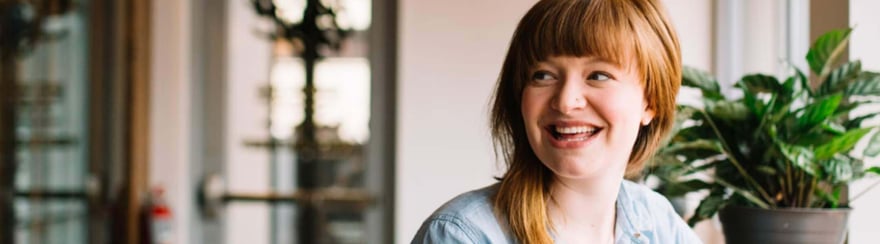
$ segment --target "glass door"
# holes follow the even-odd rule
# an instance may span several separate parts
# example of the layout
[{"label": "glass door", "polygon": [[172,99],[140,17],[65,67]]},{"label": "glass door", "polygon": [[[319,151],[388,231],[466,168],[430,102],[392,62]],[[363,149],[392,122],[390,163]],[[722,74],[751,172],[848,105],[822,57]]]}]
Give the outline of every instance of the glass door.
[{"label": "glass door", "polygon": [[139,93],[132,89],[138,79],[134,73],[145,70],[136,67],[132,47],[140,47],[136,26],[144,23],[143,14],[122,14],[149,1],[78,0],[33,0],[29,1],[0,1],[0,111],[0,243],[118,243],[139,238],[137,211],[137,185],[133,179],[141,179],[133,170],[133,141],[144,139],[138,136],[141,130],[131,125],[144,119],[133,115],[139,102],[130,99]]},{"label": "glass door", "polygon": [[[3,94],[6,101],[4,111],[14,111],[5,115],[3,139],[8,141],[3,150],[5,170],[4,181],[13,193],[14,197],[5,207],[12,206],[11,225],[1,225],[15,243],[87,243],[88,209],[87,187],[90,178],[87,164],[88,126],[87,108],[88,78],[88,17],[80,4],[75,6],[69,1],[37,1],[33,3],[4,4],[3,12],[9,28],[21,30],[17,46],[4,46],[3,79],[4,87],[13,89],[15,94]],[[4,29],[4,39],[13,34]]]}]

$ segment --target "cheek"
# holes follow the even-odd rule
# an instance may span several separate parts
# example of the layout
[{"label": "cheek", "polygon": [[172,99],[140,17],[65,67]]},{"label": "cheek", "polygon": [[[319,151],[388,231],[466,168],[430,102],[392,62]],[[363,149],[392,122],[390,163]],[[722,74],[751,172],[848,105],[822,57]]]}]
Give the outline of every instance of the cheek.
[{"label": "cheek", "polygon": [[645,110],[644,100],[641,91],[622,91],[617,93],[609,94],[598,99],[597,102],[602,104],[599,106],[595,106],[598,111],[612,126],[623,127],[626,129],[630,129],[636,134]]},{"label": "cheek", "polygon": [[523,92],[521,103],[521,112],[524,122],[526,133],[531,144],[533,144],[540,140],[541,129],[538,125],[538,123],[547,106],[547,100],[541,92],[526,88]]},{"label": "cheek", "polygon": [[544,99],[541,93],[532,89],[524,89],[521,101],[521,109],[522,115],[525,121],[526,126],[530,126],[537,122],[537,118],[539,118],[545,103]]}]

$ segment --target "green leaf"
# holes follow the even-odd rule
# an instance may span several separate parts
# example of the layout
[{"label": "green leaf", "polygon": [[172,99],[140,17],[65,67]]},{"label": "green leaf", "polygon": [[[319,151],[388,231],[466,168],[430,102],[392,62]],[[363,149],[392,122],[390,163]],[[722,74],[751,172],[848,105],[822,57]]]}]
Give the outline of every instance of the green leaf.
[{"label": "green leaf", "polygon": [[[674,126],[678,128],[675,129],[681,129],[684,124],[688,121],[693,119],[694,118],[694,114],[698,112],[697,109],[686,105],[679,105],[676,110],[675,118],[675,122]],[[674,130],[673,133],[674,135],[674,132],[678,130]]]},{"label": "green leaf", "polygon": [[724,99],[721,94],[719,85],[717,81],[714,77],[708,73],[694,68],[685,66],[682,72],[682,85],[699,89],[703,93],[703,97],[708,98],[714,100]]},{"label": "green leaf", "polygon": [[847,96],[880,96],[880,73],[868,72],[862,72],[857,79],[850,84],[846,89],[844,93]]},{"label": "green leaf", "polygon": [[861,62],[857,60],[842,65],[836,69],[832,71],[819,87],[815,96],[823,96],[843,91],[851,83],[858,78],[861,72]]},{"label": "green leaf", "polygon": [[737,102],[733,102],[724,100],[720,100],[711,104],[707,109],[708,113],[716,117],[726,120],[740,121],[748,118],[750,110],[743,103]]},{"label": "green leaf", "polygon": [[683,182],[674,182],[670,183],[665,186],[664,195],[668,197],[673,197],[682,196],[690,192],[699,191],[697,190],[707,189],[713,186],[713,185],[700,180],[690,180]]},{"label": "green leaf", "polygon": [[870,157],[875,157],[880,154],[880,132],[876,132],[869,141],[863,153],[865,156]]},{"label": "green leaf", "polygon": [[676,120],[680,123],[685,122],[683,121],[694,119],[700,117],[695,115],[700,112],[700,109],[692,106],[686,105],[677,105],[676,112]]},{"label": "green leaf", "polygon": [[646,165],[646,173],[651,174],[655,174],[659,170],[664,167],[668,165],[676,165],[682,162],[676,158],[675,155],[667,154],[662,154],[658,153],[651,158],[650,164]]},{"label": "green leaf", "polygon": [[870,103],[868,102],[857,102],[849,101],[851,102],[846,102],[841,104],[834,113],[831,117],[836,118],[847,115],[853,110],[857,109],[863,105]]},{"label": "green leaf", "polygon": [[702,200],[696,209],[694,215],[688,220],[688,224],[693,227],[697,222],[710,218],[716,214],[724,204],[724,193],[723,189],[712,191],[709,196],[708,196]]},{"label": "green leaf", "polygon": [[749,109],[755,113],[756,117],[763,118],[766,112],[767,108],[763,101],[757,98],[755,94],[748,92],[744,92],[743,102]]},{"label": "green leaf", "polygon": [[835,208],[839,207],[839,203],[841,188],[836,186],[833,193],[829,193],[820,187],[816,187],[815,193],[819,196],[825,201],[829,203],[831,208]]},{"label": "green leaf", "polygon": [[680,129],[674,137],[672,141],[678,143],[687,142],[709,138],[712,139],[717,138],[711,133],[710,128],[706,128],[706,126],[692,126],[686,128]]},{"label": "green leaf", "polygon": [[846,132],[846,128],[844,126],[837,123],[830,121],[828,121],[822,124],[822,129],[823,127],[824,131],[829,132],[836,136],[844,134]]},{"label": "green leaf", "polygon": [[875,174],[880,175],[880,167],[875,167],[877,166],[873,167],[872,167],[865,170],[866,173],[871,173]]},{"label": "green leaf", "polygon": [[798,80],[798,76],[790,76],[792,77],[788,77],[782,85],[783,89],[786,94],[794,94],[796,91],[797,85],[796,81]]},{"label": "green leaf", "polygon": [[773,123],[778,123],[784,118],[789,115],[791,115],[790,108],[792,106],[792,102],[787,102],[783,104],[783,103],[777,100],[775,101],[771,100],[771,104],[767,112],[771,115],[768,122]]},{"label": "green leaf", "polygon": [[844,156],[838,154],[830,159],[820,161],[825,173],[830,179],[833,184],[844,183],[849,181],[853,179],[854,175],[854,159]]},{"label": "green leaf", "polygon": [[726,163],[726,161],[724,160],[715,160],[711,161],[708,161],[710,162],[694,167],[688,167],[686,171],[685,171],[683,175],[688,175],[699,172],[706,173],[706,170],[708,170],[716,166],[721,163]]},{"label": "green leaf", "polygon": [[[750,204],[752,204],[760,208],[766,209],[770,209],[771,205],[763,201],[758,197],[754,194],[758,194],[757,190],[753,188],[749,190],[744,189],[728,182],[717,175],[713,178],[716,183],[723,186],[729,190],[731,190],[737,195]],[[721,175],[727,175],[729,174],[720,173],[716,172],[716,174]],[[767,199],[768,201],[772,201],[772,199]],[[776,203],[770,203],[775,204]]]},{"label": "green leaf", "polygon": [[844,127],[848,129],[853,129],[861,126],[861,122],[868,119],[872,118],[876,116],[880,113],[872,113],[870,114],[864,115],[854,118],[853,118],[848,121],[844,122]]},{"label": "green leaf", "polygon": [[826,97],[819,101],[808,105],[804,109],[804,114],[798,118],[796,128],[803,129],[809,129],[821,123],[832,115],[838,107],[842,98],[841,94],[836,94],[831,96]]},{"label": "green leaf", "polygon": [[824,160],[832,158],[835,154],[848,152],[863,136],[870,132],[872,128],[862,128],[848,131],[844,134],[839,136],[834,137],[831,141],[825,144],[819,146],[814,149],[816,160]]},{"label": "green leaf", "polygon": [[743,77],[736,85],[736,86],[744,89],[749,92],[754,93],[778,93],[783,92],[784,89],[782,85],[775,77],[761,74],[751,74]]},{"label": "green leaf", "polygon": [[703,139],[699,139],[699,140],[676,143],[670,145],[662,149],[662,153],[672,153],[684,150],[705,150],[717,152],[721,152],[721,143],[715,140]]},{"label": "green leaf", "polygon": [[833,64],[844,52],[848,43],[849,35],[852,29],[848,28],[844,29],[833,30],[822,35],[814,42],[807,54],[806,59],[812,71],[820,77],[820,79],[826,77],[830,71]]},{"label": "green leaf", "polygon": [[799,134],[796,141],[792,144],[803,146],[811,146],[825,144],[829,142],[836,136],[844,134],[845,130],[839,134],[835,134],[836,132],[831,133],[827,133],[828,128],[823,128],[823,130],[814,130],[804,134]]},{"label": "green leaf", "polygon": [[721,144],[717,140],[711,139],[697,139],[692,141],[688,140],[672,143],[661,149],[656,155],[665,155],[674,157],[677,162],[688,164],[696,160],[704,159],[716,155],[721,154]]},{"label": "green leaf", "polygon": [[785,93],[789,93],[793,94],[798,93],[805,91],[811,96],[813,96],[814,91],[811,89],[810,82],[807,77],[802,70],[790,63],[786,62],[786,67],[794,73],[787,78],[782,87],[788,91]]},{"label": "green leaf", "polygon": [[816,168],[817,170],[817,165],[815,163],[815,156],[814,152],[810,150],[806,147],[793,145],[787,145],[783,143],[777,143],[778,146],[783,155],[797,168],[802,170],[810,175],[815,176],[817,175]]},{"label": "green leaf", "polygon": [[[795,74],[794,78],[796,78],[799,82],[801,84],[801,88],[806,91],[810,96],[814,96],[814,92],[811,87],[809,83],[809,81],[806,75],[799,69],[795,67],[794,66]],[[797,90],[794,91],[797,92]]]}]

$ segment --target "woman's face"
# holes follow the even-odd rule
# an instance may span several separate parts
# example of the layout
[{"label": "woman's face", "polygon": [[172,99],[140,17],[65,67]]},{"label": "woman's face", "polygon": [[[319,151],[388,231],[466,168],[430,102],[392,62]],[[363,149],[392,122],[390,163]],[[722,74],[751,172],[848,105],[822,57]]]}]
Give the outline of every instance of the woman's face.
[{"label": "woman's face", "polygon": [[567,179],[587,179],[603,175],[622,177],[631,152],[641,125],[649,123],[655,114],[647,106],[638,73],[633,68],[624,68],[594,57],[576,57],[562,56],[549,58],[537,64],[530,72],[530,78],[523,91],[521,108],[530,145],[539,159],[559,177]]}]

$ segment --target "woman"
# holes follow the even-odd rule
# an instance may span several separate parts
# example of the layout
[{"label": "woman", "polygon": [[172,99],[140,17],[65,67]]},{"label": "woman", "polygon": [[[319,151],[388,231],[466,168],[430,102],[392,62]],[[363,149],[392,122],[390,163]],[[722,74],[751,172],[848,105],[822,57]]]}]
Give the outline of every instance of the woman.
[{"label": "woman", "polygon": [[491,124],[494,139],[509,168],[498,184],[460,195],[443,206],[426,220],[412,242],[425,243],[700,243],[699,239],[675,213],[665,198],[643,186],[624,180],[625,176],[636,176],[670,130],[674,119],[675,98],[680,85],[681,73],[680,49],[677,37],[659,0],[543,0],[534,5],[520,22],[514,34],[494,95]]}]

